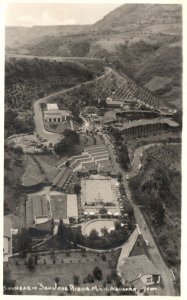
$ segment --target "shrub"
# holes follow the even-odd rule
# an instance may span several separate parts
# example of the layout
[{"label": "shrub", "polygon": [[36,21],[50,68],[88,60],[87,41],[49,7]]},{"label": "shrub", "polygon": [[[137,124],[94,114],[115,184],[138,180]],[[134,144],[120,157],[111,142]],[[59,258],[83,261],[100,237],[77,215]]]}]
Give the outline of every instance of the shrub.
[{"label": "shrub", "polygon": [[102,270],[97,266],[96,266],[93,271],[93,275],[95,279],[100,280],[98,281],[102,280]]},{"label": "shrub", "polygon": [[94,278],[92,274],[88,274],[86,279],[88,283],[93,283],[94,282]]},{"label": "shrub", "polygon": [[111,275],[109,273],[106,277],[106,282],[107,284],[111,284],[112,280]]},{"label": "shrub", "polygon": [[106,255],[103,253],[101,257],[103,261],[106,261]]},{"label": "shrub", "polygon": [[73,281],[75,286],[79,285],[79,276],[75,275],[73,277]]}]

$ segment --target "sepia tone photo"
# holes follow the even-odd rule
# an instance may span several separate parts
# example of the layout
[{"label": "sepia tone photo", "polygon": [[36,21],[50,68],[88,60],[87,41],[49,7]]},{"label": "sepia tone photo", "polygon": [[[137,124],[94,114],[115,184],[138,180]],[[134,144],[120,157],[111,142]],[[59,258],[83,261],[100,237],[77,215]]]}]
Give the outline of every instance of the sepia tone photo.
[{"label": "sepia tone photo", "polygon": [[89,296],[181,296],[181,185],[182,105],[182,4],[132,3],[102,2],[88,3],[8,3],[5,13],[5,36],[4,133],[4,186],[3,251],[3,295]]}]

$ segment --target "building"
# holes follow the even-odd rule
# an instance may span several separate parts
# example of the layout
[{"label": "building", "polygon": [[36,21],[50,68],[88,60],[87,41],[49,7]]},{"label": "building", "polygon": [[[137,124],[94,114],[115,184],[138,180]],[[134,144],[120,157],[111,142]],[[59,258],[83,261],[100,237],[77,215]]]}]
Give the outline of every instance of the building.
[{"label": "building", "polygon": [[99,111],[97,107],[95,106],[88,106],[86,107],[85,108],[84,113],[86,116],[90,116],[90,115],[94,114],[98,115]]},{"label": "building", "polygon": [[110,108],[122,108],[123,106],[123,102],[119,100],[112,100],[109,96],[106,100],[107,107]]},{"label": "building", "polygon": [[55,223],[59,223],[60,219],[62,219],[64,223],[68,224],[70,218],[74,218],[76,221],[78,218],[78,212],[77,201],[77,197],[75,194],[71,194],[65,195],[52,195],[50,196],[51,216]]},{"label": "building", "polygon": [[146,120],[148,119],[133,121],[128,123],[124,123],[121,127],[112,126],[113,131],[117,130],[121,131],[124,135],[126,137],[139,137],[147,135],[156,133],[162,131],[166,131],[164,130],[170,131],[170,130],[174,131],[178,128],[179,124],[169,119],[163,118],[156,118],[158,119]]},{"label": "building", "polygon": [[60,122],[67,121],[70,117],[71,119],[71,112],[69,111],[63,110],[59,110],[58,105],[54,103],[50,103],[52,104],[47,104],[47,110],[44,111],[44,121],[49,122]]},{"label": "building", "polygon": [[8,259],[12,254],[12,228],[11,221],[10,217],[6,216],[4,216],[4,227],[3,244],[3,261],[6,262],[8,261]]},{"label": "building", "polygon": [[28,195],[28,199],[26,203],[26,220],[27,228],[31,227],[35,227],[41,230],[41,224],[43,229],[49,229],[49,224],[52,219],[54,220],[55,224],[58,224],[60,219],[62,219],[64,223],[69,224],[70,218],[78,219],[77,196],[74,194],[64,194],[60,193],[56,194],[51,193],[50,195]]},{"label": "building", "polygon": [[55,103],[48,103],[47,105],[47,109],[48,111],[52,111],[59,110],[58,105]]},{"label": "building", "polygon": [[118,274],[121,278],[122,284],[125,286],[130,286],[135,288],[138,295],[143,295],[145,291],[146,293],[147,287],[156,287],[160,286],[161,281],[161,277],[160,273],[155,266],[148,258],[145,254],[140,255],[127,257],[124,260],[123,264],[119,267]]}]

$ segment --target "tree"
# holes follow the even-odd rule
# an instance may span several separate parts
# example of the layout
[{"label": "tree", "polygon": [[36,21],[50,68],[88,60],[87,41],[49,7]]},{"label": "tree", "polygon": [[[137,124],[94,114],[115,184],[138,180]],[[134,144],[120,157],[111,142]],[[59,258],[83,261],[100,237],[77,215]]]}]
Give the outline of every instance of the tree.
[{"label": "tree", "polygon": [[34,256],[31,256],[28,258],[27,267],[30,271],[34,270],[35,266],[35,261],[33,257]]},{"label": "tree", "polygon": [[107,284],[111,284],[112,283],[112,279],[110,274],[109,273],[106,277],[106,282]]},{"label": "tree", "polygon": [[102,280],[102,270],[97,266],[96,266],[93,271],[93,275],[95,279],[100,280],[98,281]]},{"label": "tree", "polygon": [[101,207],[103,208],[100,208],[99,213],[102,214],[106,214],[107,213],[107,209],[105,207]]},{"label": "tree", "polygon": [[54,223],[54,219],[51,219],[51,234],[53,237],[54,233],[54,227],[55,227]]},{"label": "tree", "polygon": [[55,283],[57,284],[57,288],[58,286],[60,281],[59,277],[55,277]]},{"label": "tree", "polygon": [[76,195],[80,194],[81,189],[81,185],[77,183],[78,184],[74,184],[74,190],[75,194],[78,194]]},{"label": "tree", "polygon": [[34,258],[35,265],[37,265],[38,257],[39,256],[35,255]]},{"label": "tree", "polygon": [[94,281],[94,276],[92,274],[88,274],[86,278],[87,282],[89,283],[93,283]]},{"label": "tree", "polygon": [[31,237],[26,229],[22,229],[21,233],[20,234],[19,233],[17,237],[18,245],[18,252],[19,252],[23,253],[31,248],[32,241]]},{"label": "tree", "polygon": [[77,286],[79,285],[79,276],[75,275],[74,274],[73,279],[74,285]]},{"label": "tree", "polygon": [[9,271],[4,268],[3,273],[3,284],[4,294],[7,295],[14,295],[18,293],[14,290],[14,288],[16,285],[16,281],[11,279],[10,275],[10,271]]},{"label": "tree", "polygon": [[64,137],[59,143],[55,144],[54,149],[55,152],[59,155],[63,155],[67,153],[73,153],[74,146],[78,144],[79,144],[79,134],[74,131],[67,129],[66,129],[63,134],[64,134]]},{"label": "tree", "polygon": [[106,255],[103,253],[101,256],[102,260],[105,261],[106,261]]},{"label": "tree", "polygon": [[121,172],[120,172],[118,173],[117,174],[117,178],[120,182],[122,180],[123,176]]}]

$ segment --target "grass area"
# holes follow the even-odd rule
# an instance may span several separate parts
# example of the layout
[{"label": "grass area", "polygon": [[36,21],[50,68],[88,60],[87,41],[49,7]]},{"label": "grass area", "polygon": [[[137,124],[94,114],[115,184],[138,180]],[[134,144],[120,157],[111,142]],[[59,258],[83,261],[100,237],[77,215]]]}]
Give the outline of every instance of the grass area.
[{"label": "grass area", "polygon": [[57,160],[57,157],[53,154],[48,154],[46,155],[37,155],[36,157],[38,161],[43,169],[49,182],[52,182],[53,178],[55,177],[57,173],[57,169],[54,166]]},{"label": "grass area", "polygon": [[22,184],[25,186],[31,186],[39,183],[44,181],[45,177],[44,178],[44,173],[40,170],[37,164],[33,159],[31,156],[27,156],[27,167],[24,174],[23,173],[22,180]]},{"label": "grass area", "polygon": [[139,235],[134,246],[130,254],[130,256],[135,256],[145,254],[146,256],[145,245],[143,242],[143,240]]},{"label": "grass area", "polygon": [[[114,279],[111,274],[115,272],[116,263],[119,255],[119,251],[111,253],[106,253],[105,255],[94,253],[82,253],[78,252],[68,253],[63,253],[51,255],[47,255],[43,256],[39,254],[37,264],[33,270],[30,272],[25,264],[26,259],[16,258],[12,258],[9,260],[8,267],[5,266],[5,268],[9,268],[11,272],[12,279],[16,280],[16,286],[28,286],[28,282],[31,287],[37,286],[39,287],[38,283],[42,283],[44,286],[53,287],[55,283],[55,277],[59,277],[59,286],[65,287],[71,285],[69,284],[74,284],[74,275],[78,276],[78,281],[77,287],[91,287],[96,285],[100,287],[109,286],[116,286]],[[98,265],[102,272],[102,279],[98,280],[94,279],[94,282],[90,283],[85,280],[88,274],[93,274],[93,269]],[[56,290],[52,291],[46,290],[41,291],[37,290],[33,292],[35,295],[60,295],[61,292]],[[71,292],[70,295],[98,295],[97,292],[88,291],[86,292]],[[110,274],[111,283],[106,284],[106,280],[108,275]],[[29,291],[23,291],[23,294],[28,295],[33,293]],[[68,292],[63,292],[63,295],[68,295]],[[99,293],[99,295],[106,295],[106,291],[105,293]]]},{"label": "grass area", "polygon": [[5,214],[14,213],[14,214],[19,212],[15,208],[19,206],[19,203],[23,200],[24,196],[21,192],[20,190],[21,182],[21,178],[25,171],[26,165],[26,159],[25,155],[19,154],[14,153],[13,151],[6,148],[4,154],[4,212]]}]

